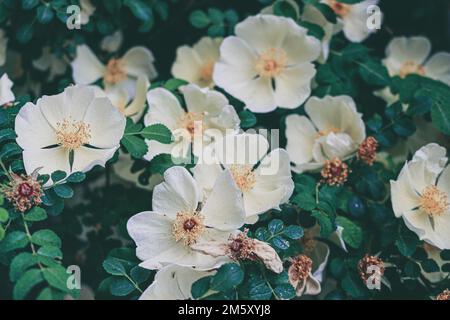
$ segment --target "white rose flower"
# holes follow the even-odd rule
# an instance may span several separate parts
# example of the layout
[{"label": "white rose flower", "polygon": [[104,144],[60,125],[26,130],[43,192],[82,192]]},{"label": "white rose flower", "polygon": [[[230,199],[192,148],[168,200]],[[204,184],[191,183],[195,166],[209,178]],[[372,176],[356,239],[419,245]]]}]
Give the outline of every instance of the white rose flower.
[{"label": "white rose flower", "polygon": [[259,15],[250,17],[235,26],[236,36],[227,37],[223,42],[220,49],[221,56],[214,69],[213,79],[217,85],[238,99],[242,100],[252,112],[269,112],[275,110],[277,106],[290,109],[300,106],[309,96],[311,92],[311,81],[316,72],[315,68],[312,62],[320,56],[320,42],[315,38],[307,35],[307,30],[296,24],[292,19],[270,15]]},{"label": "white rose flower", "polygon": [[139,300],[184,300],[193,299],[191,292],[191,288],[193,283],[202,278],[208,276],[213,275],[216,271],[200,271],[193,268],[180,266],[172,264],[163,268],[156,273],[153,283],[146,289],[140,297]]},{"label": "white rose flower", "polygon": [[175,138],[174,142],[170,144],[162,144],[153,140],[147,141],[149,149],[144,158],[149,161],[155,156],[159,154],[171,154],[176,158],[185,158],[190,149],[191,143],[194,142],[193,150],[195,154],[199,152],[198,150],[212,142],[215,136],[220,132],[220,135],[237,132],[239,128],[240,120],[234,108],[229,103],[226,97],[218,91],[211,90],[207,88],[202,89],[193,84],[189,84],[180,88],[185,100],[187,111],[184,110],[176,97],[169,91],[163,88],[158,88],[148,91],[147,98],[149,109],[144,118],[144,122],[146,126],[158,123],[163,124],[170,129]]},{"label": "white rose flower", "polygon": [[171,71],[172,75],[176,78],[184,80],[197,85],[200,87],[214,87],[214,83],[212,77],[215,64],[219,58],[219,49],[222,42],[222,38],[216,38],[204,37],[191,47],[185,45],[178,48],[176,54],[176,58]]},{"label": "white rose flower", "polygon": [[63,93],[51,96],[44,96],[37,101],[36,105],[30,102],[24,105],[19,112],[15,121],[15,128],[17,136],[17,143],[24,149],[23,154],[24,166],[28,174],[41,167],[40,174],[50,174],[57,170],[69,173],[77,171],[87,172],[96,165],[104,165],[114,154],[119,147],[125,128],[126,120],[106,98],[97,98],[92,88],[80,86],[73,86],[65,89]]},{"label": "white rose flower", "polygon": [[12,89],[13,83],[9,78],[7,74],[5,72],[0,79],[0,106],[2,106],[9,103],[14,101],[15,100],[15,96],[11,89]]},{"label": "white rose flower", "polygon": [[352,42],[362,42],[372,33],[376,32],[376,29],[370,29],[366,26],[370,15],[367,11],[368,7],[378,4],[379,0],[366,0],[352,5],[333,0],[321,0],[321,3],[328,4],[338,17],[338,22],[342,27],[345,37]]},{"label": "white rose flower", "polygon": [[92,84],[101,79],[106,94],[113,100],[118,91],[122,97],[123,92],[127,92],[129,99],[133,99],[136,94],[136,83],[139,77],[145,78],[150,80],[156,77],[157,73],[153,64],[154,60],[153,54],[146,48],[142,47],[134,47],[130,49],[120,58],[113,58],[108,61],[107,65],[102,64],[88,46],[84,45],[79,45],[76,51],[76,58],[71,62],[72,70],[72,75],[75,83],[85,85]]},{"label": "white rose flower", "polygon": [[402,217],[407,227],[418,235],[420,239],[440,249],[450,249],[450,206],[449,202],[450,188],[450,166],[445,167],[448,159],[446,156],[446,149],[434,143],[430,143],[417,151],[411,161],[405,163],[396,181],[391,181],[391,193],[393,210],[397,218]]},{"label": "white rose flower", "polygon": [[[443,82],[450,86],[450,53],[442,52],[438,52],[430,57],[431,47],[430,41],[426,37],[417,36],[415,37],[396,37],[391,40],[386,49],[386,58],[381,61],[386,67],[391,77],[398,76],[403,78],[410,74],[416,74]],[[374,93],[390,104],[394,103],[399,99],[398,95],[394,95],[388,87]]]},{"label": "white rose flower", "polygon": [[278,209],[280,205],[288,201],[293,192],[294,184],[291,175],[289,157],[286,151],[282,149],[276,149],[267,154],[270,145],[264,136],[257,134],[240,134],[233,136],[229,135],[223,139],[219,139],[211,148],[214,159],[207,163],[199,163],[192,169],[194,177],[203,191],[204,196],[208,197],[217,178],[225,168],[230,170],[235,183],[242,194],[247,218],[246,223],[254,223],[259,219],[257,215],[273,208]]},{"label": "white rose flower", "polygon": [[305,111],[308,117],[295,114],[289,115],[286,119],[286,132],[287,144],[286,149],[293,164],[292,170],[298,173],[320,169],[326,161],[335,158],[343,160],[347,159],[353,155],[360,144],[366,138],[365,127],[361,114],[357,112],[355,103],[351,97],[347,96],[339,96],[335,97],[327,96],[321,99],[314,97],[310,98],[305,105]]},{"label": "white rose flower", "polygon": [[101,42],[101,49],[108,52],[113,53],[117,51],[121,46],[123,42],[123,33],[120,29],[112,34],[104,37]]},{"label": "white rose flower", "polygon": [[225,171],[217,180],[213,190],[207,200],[202,202],[199,208],[200,192],[193,178],[184,167],[173,167],[165,171],[164,175],[165,181],[154,188],[152,201],[153,211],[142,212],[130,218],[127,224],[128,232],[137,245],[136,254],[143,261],[140,265],[145,268],[158,269],[167,264],[173,263],[178,265],[195,267],[202,270],[209,270],[231,260],[225,257],[215,258],[195,251],[190,247],[198,243],[213,241],[223,241],[228,238],[231,233],[243,225],[245,216],[241,196],[235,187],[230,171]]},{"label": "white rose flower", "polygon": [[38,59],[32,61],[32,65],[37,69],[41,71],[45,71],[49,70],[48,81],[52,81],[56,76],[62,75],[66,72],[67,64],[65,60],[56,56],[56,55],[51,52],[51,48],[47,46],[43,48],[41,57]]}]

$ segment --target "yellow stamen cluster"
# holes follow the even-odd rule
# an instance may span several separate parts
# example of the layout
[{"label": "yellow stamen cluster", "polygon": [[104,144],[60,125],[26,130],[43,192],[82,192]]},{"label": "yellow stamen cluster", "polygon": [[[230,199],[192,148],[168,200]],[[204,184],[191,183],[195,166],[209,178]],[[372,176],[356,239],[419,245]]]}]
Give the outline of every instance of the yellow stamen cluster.
[{"label": "yellow stamen cluster", "polygon": [[425,75],[425,67],[412,61],[406,61],[401,67],[399,72],[399,76],[404,79],[407,75],[412,74],[417,74],[422,76]]},{"label": "yellow stamen cluster", "polygon": [[205,129],[203,121],[204,119],[204,114],[202,113],[188,112],[187,111],[180,121],[179,124],[180,127],[185,129],[189,132],[192,137],[194,136],[194,133],[201,134],[202,134]]},{"label": "yellow stamen cluster", "polygon": [[322,181],[323,182],[331,186],[338,186],[342,185],[347,181],[349,173],[348,165],[340,160],[339,158],[334,158],[334,159],[326,161],[321,171]]},{"label": "yellow stamen cluster", "polygon": [[341,17],[343,17],[347,15],[351,10],[351,5],[350,5],[336,1],[337,0],[329,0],[328,4],[335,13],[337,15]]},{"label": "yellow stamen cluster", "polygon": [[370,136],[369,136],[361,143],[358,149],[357,153],[357,157],[364,162],[370,166],[373,165],[374,162],[376,158],[376,152],[378,147],[378,143],[376,139],[374,137]]},{"label": "yellow stamen cluster", "polygon": [[318,138],[325,136],[326,136],[331,133],[335,133],[336,134],[341,132],[342,131],[338,128],[332,127],[329,128],[325,130],[322,130],[318,132],[317,137]]},{"label": "yellow stamen cluster", "polygon": [[184,245],[189,246],[195,244],[198,239],[203,233],[205,231],[204,220],[204,216],[197,211],[192,213],[188,212],[178,212],[172,227],[172,234],[177,242],[183,241]]},{"label": "yellow stamen cluster", "polygon": [[252,166],[248,165],[231,165],[230,167],[230,171],[235,182],[239,189],[243,192],[247,191],[251,189],[252,189],[255,184],[256,180],[256,176],[252,170]]},{"label": "yellow stamen cluster", "polygon": [[90,125],[80,121],[77,122],[73,121],[69,118],[64,120],[61,122],[57,123],[56,138],[59,144],[66,149],[71,150],[75,150],[83,145],[88,144],[91,138]]},{"label": "yellow stamen cluster", "polygon": [[450,205],[448,199],[448,195],[433,185],[429,185],[422,192],[419,205],[421,210],[425,211],[430,217],[438,216],[441,215],[448,210]]},{"label": "yellow stamen cluster", "polygon": [[307,279],[309,276],[312,270],[312,266],[313,262],[312,261],[308,256],[304,255],[299,255],[293,259],[292,264],[289,268],[288,272],[291,283],[294,282],[301,282]]},{"label": "yellow stamen cluster", "polygon": [[287,62],[287,55],[285,51],[279,48],[269,48],[259,56],[256,62],[255,67],[256,70],[259,75],[264,78],[272,78],[278,75],[285,69]]},{"label": "yellow stamen cluster", "polygon": [[104,77],[104,82],[110,84],[116,84],[120,82],[126,78],[127,76],[124,68],[124,64],[122,60],[120,59],[114,59],[114,58],[109,60],[107,65],[106,67],[106,71]]},{"label": "yellow stamen cluster", "polygon": [[[358,266],[358,268],[359,274],[362,280],[366,283],[370,277],[371,277],[375,274],[378,278],[384,275],[385,268],[384,263],[379,257],[368,255],[367,254],[359,261]],[[378,267],[374,270],[370,270],[368,267],[373,266]]]},{"label": "yellow stamen cluster", "polygon": [[436,300],[444,301],[449,300],[450,300],[450,290],[446,289],[445,290],[438,295],[437,294]]}]

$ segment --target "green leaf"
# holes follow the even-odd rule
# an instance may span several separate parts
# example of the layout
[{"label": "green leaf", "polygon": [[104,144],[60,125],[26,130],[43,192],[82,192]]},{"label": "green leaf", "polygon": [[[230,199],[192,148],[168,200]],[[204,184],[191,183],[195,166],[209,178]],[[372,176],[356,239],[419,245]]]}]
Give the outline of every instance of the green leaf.
[{"label": "green leaf", "polygon": [[289,241],[280,236],[276,236],[270,241],[273,246],[278,249],[283,250],[287,250],[290,246],[290,245]]},{"label": "green leaf", "polygon": [[74,193],[73,189],[67,184],[61,184],[54,186],[53,189],[57,196],[64,199],[68,199],[73,197]]},{"label": "green leaf", "polygon": [[62,259],[63,257],[63,255],[61,249],[55,246],[49,245],[48,245],[40,248],[39,249],[37,252],[39,255],[54,259]]},{"label": "green leaf", "polygon": [[442,259],[446,261],[449,261],[450,259],[450,250],[446,249],[448,250],[442,250],[440,253],[441,260]]},{"label": "green leaf", "polygon": [[211,278],[211,289],[215,291],[226,291],[234,288],[242,282],[244,278],[244,272],[238,264],[233,263],[229,263],[222,266],[215,275]]},{"label": "green leaf", "polygon": [[199,29],[207,27],[211,22],[210,18],[208,16],[204,11],[200,10],[195,10],[190,14],[189,19],[190,23],[196,28],[200,28]]},{"label": "green leaf", "polygon": [[29,242],[27,235],[24,232],[20,231],[12,231],[7,234],[0,244],[0,252],[8,252],[25,247]]},{"label": "green leaf", "polygon": [[28,252],[23,252],[15,256],[10,265],[10,268],[9,277],[12,282],[16,282],[25,271],[29,268],[37,263],[37,257],[32,254]]},{"label": "green leaf", "polygon": [[141,132],[141,134],[145,139],[150,140],[154,140],[164,144],[169,144],[173,141],[171,132],[165,125],[161,124],[154,124],[144,128]]},{"label": "green leaf", "polygon": [[147,281],[153,271],[146,269],[139,266],[136,266],[132,268],[130,272],[130,277],[138,284]]},{"label": "green leaf", "polygon": [[430,259],[427,259],[423,261],[422,260],[421,265],[422,267],[425,272],[429,273],[436,272],[440,271],[440,267],[438,265],[434,260]]},{"label": "green leaf", "polygon": [[208,276],[200,279],[196,281],[192,284],[191,291],[192,296],[194,299],[198,299],[204,296],[208,291],[210,287],[210,283],[212,278],[212,276]]},{"label": "green leaf", "polygon": [[116,275],[117,276],[126,274],[126,270],[122,263],[117,259],[113,257],[108,257],[102,264],[105,271],[112,275]]},{"label": "green leaf", "polygon": [[321,228],[320,233],[321,237],[328,237],[334,230],[333,222],[332,221],[328,215],[318,210],[314,210],[311,215],[312,217],[316,218]]},{"label": "green leaf", "polygon": [[30,221],[41,221],[46,219],[47,218],[47,214],[46,212],[43,208],[39,207],[33,207],[25,216],[25,220]]},{"label": "green leaf", "polygon": [[23,44],[27,43],[32,39],[34,32],[33,26],[31,22],[29,22],[21,25],[17,30],[16,34],[16,38],[18,41],[18,42]]},{"label": "green leaf", "polygon": [[178,89],[180,87],[184,85],[188,84],[188,82],[184,80],[173,78],[174,79],[170,79],[164,83],[164,88],[170,91],[174,91]]},{"label": "green leaf", "polygon": [[252,127],[257,124],[257,119],[255,115],[251,112],[248,110],[244,110],[239,113],[240,123],[241,128],[248,128]]},{"label": "green leaf", "polygon": [[68,177],[66,181],[72,183],[79,183],[85,180],[86,176],[86,174],[82,172],[74,172]]},{"label": "green leaf", "polygon": [[331,8],[331,7],[323,3],[315,3],[314,5],[323,15],[328,21],[334,24],[337,22],[337,18],[335,13],[334,12]]},{"label": "green leaf", "polygon": [[398,238],[395,243],[398,249],[402,255],[409,257],[413,255],[416,250],[416,249],[420,242],[417,236],[412,232],[405,227],[401,225],[400,225]]},{"label": "green leaf", "polygon": [[295,240],[299,239],[303,236],[304,232],[302,228],[300,226],[294,225],[290,225],[284,229],[283,234],[284,235],[290,239]]},{"label": "green leaf", "polygon": [[418,278],[420,275],[421,270],[419,265],[413,261],[409,260],[408,260],[405,265],[403,271],[405,275],[406,276],[412,278]]},{"label": "green leaf", "polygon": [[0,132],[0,142],[6,141],[8,140],[12,140],[16,138],[16,135],[14,130],[10,128],[5,128],[7,129],[1,129]]},{"label": "green leaf", "polygon": [[299,193],[294,197],[292,201],[299,207],[304,210],[309,211],[313,210],[317,207],[316,200],[312,195],[307,193],[303,192]]},{"label": "green leaf", "polygon": [[8,221],[9,219],[9,215],[8,211],[4,208],[0,208],[0,223],[4,223]]},{"label": "green leaf", "polygon": [[288,300],[292,299],[296,296],[296,292],[294,287],[290,284],[289,283],[285,284],[282,284],[275,287],[274,292],[276,296],[283,300]]},{"label": "green leaf", "polygon": [[224,18],[224,13],[220,10],[216,8],[208,8],[208,15],[210,19],[213,24],[220,24],[223,22]]},{"label": "green leaf", "polygon": [[34,287],[38,284],[44,281],[41,271],[38,269],[30,269],[22,275],[15,285],[13,291],[13,298],[16,300],[21,300],[25,298],[31,290]]},{"label": "green leaf", "polygon": [[432,106],[433,106],[433,101],[431,97],[425,96],[417,96],[413,98],[406,111],[406,114],[411,116],[415,116],[422,115],[430,111]]},{"label": "green leaf", "polygon": [[0,225],[0,242],[4,239],[6,232],[4,229],[2,225]]},{"label": "green leaf", "polygon": [[325,32],[323,28],[317,24],[306,21],[299,21],[298,24],[299,25],[307,29],[308,30],[307,34],[316,38],[319,40],[321,40],[324,38],[325,34]]},{"label": "green leaf", "polygon": [[148,149],[146,142],[142,139],[138,137],[131,135],[124,135],[124,136],[121,141],[121,143],[125,148],[131,155],[133,157],[137,159],[140,159],[147,153]]},{"label": "green leaf", "polygon": [[42,5],[38,7],[37,12],[37,16],[36,14],[38,21],[42,24],[46,24],[50,22],[54,17],[55,16],[54,12],[52,8],[49,4],[42,4]]},{"label": "green leaf", "polygon": [[278,0],[274,3],[273,8],[274,15],[281,16],[292,18],[294,21],[298,19],[298,15],[297,11],[293,6],[292,4],[287,1],[283,0]]},{"label": "green leaf", "polygon": [[399,119],[394,122],[393,129],[396,134],[403,137],[407,137],[410,136],[416,131],[416,127],[414,123],[411,119],[403,118],[404,119]]},{"label": "green leaf", "polygon": [[67,175],[66,172],[59,170],[57,170],[51,174],[51,178],[53,182],[57,182],[62,180],[65,179]]},{"label": "green leaf", "polygon": [[72,290],[68,289],[67,282],[69,275],[66,271],[64,267],[60,266],[56,266],[58,267],[47,268],[43,269],[42,273],[47,282],[53,287],[58,289],[62,291],[70,293]]},{"label": "green leaf", "polygon": [[345,292],[350,296],[354,298],[360,298],[364,296],[364,288],[362,284],[362,281],[349,274],[347,274],[343,279],[341,283],[341,285]]},{"label": "green leaf", "polygon": [[351,247],[356,249],[360,247],[362,243],[363,238],[362,236],[362,232],[361,228],[350,220],[342,216],[340,216],[336,218],[336,222],[339,226],[343,227],[343,231],[342,236],[344,241]]},{"label": "green leaf", "polygon": [[56,233],[51,230],[47,229],[43,229],[45,230],[40,230],[34,233],[31,238],[32,243],[33,243],[40,246],[55,246],[59,248],[61,247],[61,240]]},{"label": "green leaf", "polygon": [[152,10],[144,1],[138,0],[124,0],[124,5],[128,7],[136,18],[143,21],[148,21],[153,20],[153,15]]},{"label": "green leaf", "polygon": [[136,289],[134,286],[128,279],[124,278],[116,278],[111,281],[110,288],[110,293],[115,296],[126,296],[131,293]]},{"label": "green leaf", "polygon": [[368,61],[359,65],[359,72],[362,78],[369,84],[377,86],[387,86],[390,82],[390,78],[387,69],[381,64],[377,62],[373,61]]},{"label": "green leaf", "polygon": [[279,233],[283,230],[284,226],[283,221],[279,219],[273,219],[273,220],[269,222],[268,227],[269,232],[273,235]]},{"label": "green leaf", "polygon": [[254,280],[252,279],[249,284],[249,295],[250,299],[255,300],[269,300],[272,296],[272,289],[268,286],[267,282],[262,279],[256,279]]}]

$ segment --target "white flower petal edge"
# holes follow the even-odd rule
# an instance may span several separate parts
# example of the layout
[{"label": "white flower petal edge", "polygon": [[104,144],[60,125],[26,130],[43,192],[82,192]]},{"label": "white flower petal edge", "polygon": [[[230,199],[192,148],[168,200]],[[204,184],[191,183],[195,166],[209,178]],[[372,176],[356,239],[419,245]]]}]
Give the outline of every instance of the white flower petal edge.
[{"label": "white flower petal edge", "polygon": [[7,74],[6,73],[1,76],[0,81],[0,106],[4,106],[3,105],[14,101],[15,100],[15,96],[11,89],[14,84],[13,83],[9,78]]},{"label": "white flower petal edge", "polygon": [[215,274],[215,271],[199,271],[193,268],[174,265],[173,264],[165,267],[158,271],[153,282],[143,293],[138,300],[182,300],[193,299],[191,292],[192,284],[201,278]]},{"label": "white flower petal edge", "polygon": [[[106,162],[111,158],[119,147],[125,128],[125,119],[106,98],[97,98],[93,89],[85,86],[73,86],[65,89],[63,93],[52,96],[45,96],[39,99],[36,104],[28,103],[21,108],[15,120],[15,127],[17,135],[17,142],[24,150],[23,154],[25,169],[29,175],[37,168],[42,167],[40,174],[50,174],[57,170],[61,170],[66,172],[81,171],[86,172],[96,165],[104,166]],[[70,156],[73,152],[73,163],[70,163]]]},{"label": "white flower petal edge", "polygon": [[339,96],[335,97],[327,96],[321,99],[313,97],[308,100],[305,105],[305,111],[308,117],[295,114],[289,115],[286,119],[286,130],[287,144],[286,149],[293,164],[292,170],[298,173],[320,169],[326,160],[330,160],[335,157],[344,160],[352,156],[360,144],[366,137],[364,123],[362,119],[362,114],[357,112],[355,103],[351,97],[347,96]]},{"label": "white flower petal edge", "polygon": [[445,167],[447,161],[445,148],[441,147],[435,143],[431,143],[418,150],[411,161],[406,162],[396,181],[391,181],[391,187],[392,205],[396,217],[402,217],[407,227],[418,235],[420,239],[440,249],[450,249],[450,234],[448,231],[450,227],[450,206],[449,202],[450,194],[450,166]]},{"label": "white flower petal edge", "polygon": [[298,25],[291,19],[270,15],[257,15],[246,19],[235,27],[236,36],[225,37],[220,49],[220,59],[215,65],[213,78],[215,83],[236,98],[242,100],[252,112],[269,112],[274,110],[278,107],[292,109],[301,105],[309,96],[311,91],[310,83],[316,72],[312,62],[318,58],[321,52],[320,43],[317,39],[306,35],[306,30]]},{"label": "white flower petal edge", "polygon": [[213,189],[211,197],[203,203],[202,209],[198,209],[199,194],[193,178],[184,167],[172,167],[164,173],[165,182],[154,188],[153,199],[153,212],[142,212],[130,218],[127,224],[127,229],[137,246],[137,256],[144,261],[141,266],[147,268],[159,268],[171,263],[183,266],[195,267],[200,270],[209,270],[229,261],[227,257],[212,257],[195,251],[190,247],[196,243],[212,241],[225,241],[231,233],[243,225],[245,216],[242,201],[235,189],[231,174],[226,171],[221,174]]}]

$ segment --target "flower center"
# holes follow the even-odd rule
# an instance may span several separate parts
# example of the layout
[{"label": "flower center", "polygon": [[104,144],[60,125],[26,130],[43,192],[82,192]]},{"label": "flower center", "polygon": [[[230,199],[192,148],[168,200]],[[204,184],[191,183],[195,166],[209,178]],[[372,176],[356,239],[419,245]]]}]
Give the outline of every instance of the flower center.
[{"label": "flower center", "polygon": [[198,212],[188,213],[190,212],[178,212],[174,222],[172,226],[172,233],[176,241],[183,241],[184,245],[189,246],[196,243],[198,239],[205,230],[204,221],[204,217]]},{"label": "flower center", "polygon": [[431,185],[426,187],[422,193],[420,201],[420,208],[424,211],[431,217],[437,216],[441,215],[448,210],[450,205],[448,201],[448,195],[433,185]]},{"label": "flower center", "polygon": [[114,59],[110,59],[106,67],[106,71],[104,77],[104,81],[109,84],[116,84],[120,82],[126,78],[126,73],[124,69],[124,64],[122,60],[120,59],[116,59],[112,58]]},{"label": "flower center", "polygon": [[417,74],[422,76],[425,75],[425,69],[423,66],[412,61],[408,61],[404,63],[400,69],[399,74],[400,77],[403,78],[410,74]]},{"label": "flower center", "polygon": [[349,172],[348,165],[340,160],[339,158],[333,158],[333,159],[325,161],[324,166],[321,171],[322,181],[323,182],[331,186],[341,186],[347,181]]},{"label": "flower center", "polygon": [[290,276],[293,280],[297,281],[304,281],[309,275],[312,269],[312,261],[308,256],[304,255],[301,255],[294,258],[290,270]]},{"label": "flower center", "polygon": [[240,190],[243,192],[250,190],[254,185],[256,181],[256,177],[253,171],[252,170],[252,166],[248,165],[231,165],[230,167],[230,171],[235,182]]},{"label": "flower center", "polygon": [[63,147],[69,150],[74,150],[84,145],[89,143],[91,137],[90,130],[90,125],[85,123],[81,121],[77,122],[72,121],[69,119],[65,119],[62,123],[57,123],[56,138],[59,144]]},{"label": "flower center", "polygon": [[351,10],[351,6],[347,4],[342,3],[335,0],[330,0],[329,3],[329,5],[331,8],[335,13],[337,15],[341,17],[346,16]]},{"label": "flower center", "polygon": [[180,124],[180,127],[185,129],[189,132],[191,136],[194,136],[194,134],[198,129],[201,134],[205,128],[203,128],[203,123],[204,115],[203,113],[187,112],[180,121],[179,126]]},{"label": "flower center", "polygon": [[213,72],[215,63],[214,61],[208,61],[202,66],[200,72],[200,76],[201,80],[208,83],[212,81]]},{"label": "flower center", "polygon": [[23,197],[27,197],[31,196],[33,192],[33,188],[29,183],[25,182],[19,185],[17,190],[18,190],[19,195]]},{"label": "flower center", "polygon": [[280,74],[284,70],[287,63],[287,57],[286,53],[283,49],[277,48],[269,48],[259,56],[256,62],[255,67],[256,70],[259,75],[264,78],[271,78],[276,76]]}]

